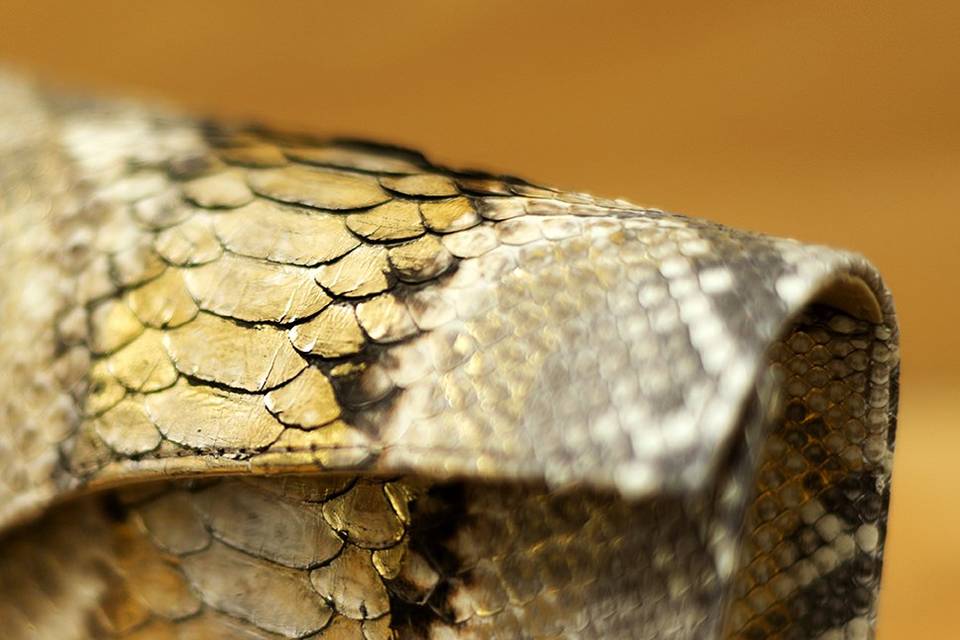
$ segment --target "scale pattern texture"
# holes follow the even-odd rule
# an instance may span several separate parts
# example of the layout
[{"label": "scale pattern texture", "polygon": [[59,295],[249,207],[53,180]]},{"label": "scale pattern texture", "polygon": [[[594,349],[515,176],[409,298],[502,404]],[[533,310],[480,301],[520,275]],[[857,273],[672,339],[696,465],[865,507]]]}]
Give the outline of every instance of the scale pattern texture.
[{"label": "scale pattern texture", "polygon": [[898,335],[890,295],[870,263],[855,254],[745,232],[624,202],[537,186],[519,179],[437,167],[415,152],[382,145],[211,125],[146,106],[61,98],[4,75],[0,80],[0,376],[9,381],[0,395],[0,612],[11,638],[666,638],[871,638],[875,624],[895,431]]}]

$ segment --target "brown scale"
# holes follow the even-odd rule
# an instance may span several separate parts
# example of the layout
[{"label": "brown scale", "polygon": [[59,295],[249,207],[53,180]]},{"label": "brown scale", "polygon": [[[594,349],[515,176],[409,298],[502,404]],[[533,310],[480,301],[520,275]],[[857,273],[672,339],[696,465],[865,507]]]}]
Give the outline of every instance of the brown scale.
[{"label": "brown scale", "polygon": [[190,481],[139,487],[73,505],[7,539],[0,557],[0,591],[11,596],[0,603],[0,618],[9,622],[5,638],[216,638],[220,637],[348,639],[381,640],[392,637],[389,584],[404,580],[403,566],[408,562],[408,503],[421,489],[401,480],[379,480],[350,477],[309,478],[292,476],[278,479]]}]

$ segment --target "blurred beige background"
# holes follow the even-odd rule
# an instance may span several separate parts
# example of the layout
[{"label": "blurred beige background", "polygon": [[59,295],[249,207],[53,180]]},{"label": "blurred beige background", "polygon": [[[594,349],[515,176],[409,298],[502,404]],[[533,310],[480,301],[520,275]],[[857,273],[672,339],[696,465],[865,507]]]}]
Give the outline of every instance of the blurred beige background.
[{"label": "blurred beige background", "polygon": [[904,363],[902,409],[880,630],[881,639],[953,637],[960,580],[960,438],[958,431],[960,268],[960,2],[679,3],[503,1],[212,2],[208,1],[78,2],[0,0],[0,59],[68,84],[169,99],[199,112],[232,118],[254,118],[285,127],[371,136],[422,148],[438,161],[514,172],[537,180],[720,220],[729,224],[857,249],[876,261],[895,293],[902,320]]}]

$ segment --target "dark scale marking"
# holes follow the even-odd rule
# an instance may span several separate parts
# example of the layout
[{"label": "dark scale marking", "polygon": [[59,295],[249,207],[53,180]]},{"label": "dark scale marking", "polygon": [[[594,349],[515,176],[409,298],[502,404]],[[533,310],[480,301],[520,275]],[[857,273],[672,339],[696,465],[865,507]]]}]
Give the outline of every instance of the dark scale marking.
[{"label": "dark scale marking", "polygon": [[103,495],[100,502],[104,513],[109,520],[113,522],[120,523],[125,522],[129,516],[129,510],[128,505],[124,504],[118,495],[114,491]]},{"label": "dark scale marking", "polygon": [[888,414],[888,421],[887,441],[889,449],[893,452],[898,422],[899,394],[900,390],[900,373],[901,367],[899,363],[892,368],[890,376],[889,397],[887,410]]},{"label": "dark scale marking", "polygon": [[410,551],[421,554],[442,577],[425,602],[417,602],[414,589],[400,578],[387,582],[392,620],[391,626],[399,635],[401,640],[428,637],[430,627],[437,623],[450,623],[454,619],[447,603],[450,587],[450,578],[461,566],[461,560],[450,554],[447,544],[456,533],[457,528],[468,523],[466,496],[466,486],[462,483],[450,483],[435,486],[410,504],[411,525],[408,531]]},{"label": "dark scale marking", "polygon": [[867,612],[872,604],[874,596],[871,591],[858,584],[856,578],[865,563],[873,566],[877,561],[859,552],[855,558],[838,566],[834,570],[815,580],[808,586],[800,589],[787,599],[786,603],[792,615],[791,632],[797,637],[814,638],[831,628],[841,627],[854,618]]}]

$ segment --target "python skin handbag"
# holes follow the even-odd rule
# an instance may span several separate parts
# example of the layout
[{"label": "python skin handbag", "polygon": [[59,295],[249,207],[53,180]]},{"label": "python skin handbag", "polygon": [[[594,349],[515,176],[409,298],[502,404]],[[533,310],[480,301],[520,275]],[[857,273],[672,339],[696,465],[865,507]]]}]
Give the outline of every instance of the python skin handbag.
[{"label": "python skin handbag", "polygon": [[744,232],[707,221],[540,186],[517,178],[441,168],[409,150],[354,140],[324,139],[207,122],[139,104],[67,97],[6,74],[0,80],[0,635],[8,640],[286,638],[377,640],[743,638],[871,638],[876,614],[888,505],[897,400],[898,334],[890,295],[873,267],[857,254]]}]

